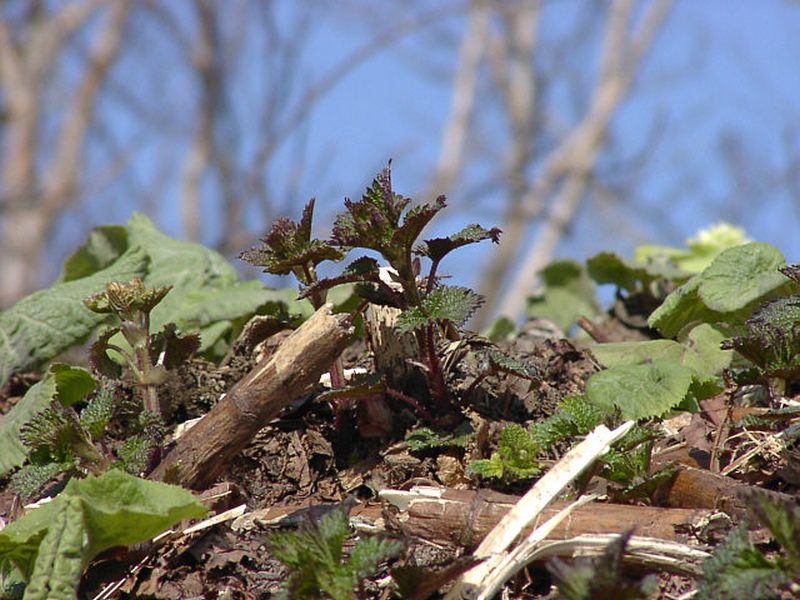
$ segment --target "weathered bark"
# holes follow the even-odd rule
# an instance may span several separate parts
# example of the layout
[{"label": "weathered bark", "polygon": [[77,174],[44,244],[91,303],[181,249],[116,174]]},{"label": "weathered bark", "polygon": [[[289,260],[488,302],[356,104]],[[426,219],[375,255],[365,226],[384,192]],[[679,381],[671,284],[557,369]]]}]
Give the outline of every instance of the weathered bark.
[{"label": "weathered bark", "polygon": [[213,409],[179,439],[176,446],[153,472],[151,478],[177,483],[195,489],[201,489],[211,484],[230,462],[250,441],[256,433],[273,419],[296,398],[313,389],[321,376],[345,347],[353,330],[348,315],[332,314],[332,305],[328,304],[322,307],[286,339],[274,354],[257,365],[247,376],[237,383]]},{"label": "weathered bark", "polygon": [[753,485],[748,485],[730,477],[713,472],[703,467],[702,461],[692,457],[684,447],[672,453],[655,457],[651,471],[657,471],[671,462],[676,464],[676,474],[670,482],[660,493],[659,501],[670,507],[683,508],[698,508],[722,511],[738,519],[746,516],[751,513],[745,499],[748,495],[769,494],[791,502],[792,497],[786,494],[769,491]]},{"label": "weathered bark", "polygon": [[[462,545],[473,549],[517,502],[520,497],[486,490],[480,491],[445,489],[439,498],[420,497],[391,517],[391,521],[400,527],[405,534],[436,542]],[[563,540],[587,534],[620,534],[635,526],[635,535],[685,543],[690,541],[693,533],[702,536],[706,527],[718,527],[717,521],[712,524],[714,510],[647,507],[627,505],[592,503],[577,510],[548,536],[547,540]],[[250,523],[277,524],[299,507],[272,507],[267,509],[251,512],[237,519],[237,526],[248,528]],[[366,524],[370,530],[388,528],[383,506],[374,504],[354,507],[350,515],[355,524]],[[570,503],[556,501],[542,513],[535,526],[547,520]],[[531,531],[532,527],[524,531],[525,536]]]}]

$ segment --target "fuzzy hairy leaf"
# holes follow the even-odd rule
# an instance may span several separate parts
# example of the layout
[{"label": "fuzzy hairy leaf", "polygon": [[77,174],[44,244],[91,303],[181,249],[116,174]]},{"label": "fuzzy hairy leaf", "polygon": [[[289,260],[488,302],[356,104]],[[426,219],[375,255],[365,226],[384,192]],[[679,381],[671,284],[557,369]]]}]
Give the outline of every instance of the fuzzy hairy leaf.
[{"label": "fuzzy hairy leaf", "polygon": [[86,539],[87,535],[81,500],[76,497],[69,497],[64,500],[62,509],[56,513],[40,544],[32,574],[25,591],[25,598],[33,600],[74,600],[83,569],[83,560],[87,544]]},{"label": "fuzzy hairy leaf", "polygon": [[391,248],[392,237],[399,228],[402,213],[410,203],[410,199],[394,194],[391,182],[391,164],[375,178],[358,203],[348,199],[344,201],[346,212],[337,216],[333,226],[331,238],[335,245],[347,248],[352,247],[361,247],[376,250],[388,258],[396,254],[397,248]]},{"label": "fuzzy hairy leaf", "polygon": [[146,288],[141,278],[135,277],[127,282],[112,281],[106,284],[105,290],[92,295],[84,301],[87,307],[95,313],[109,313],[117,315],[121,320],[135,320],[139,313],[149,314],[156,305],[160,303],[173,286],[165,286],[154,288]]},{"label": "fuzzy hairy leaf", "polygon": [[266,543],[271,553],[291,570],[284,587],[290,598],[318,598],[329,597],[335,600],[348,600],[354,598],[354,588],[358,581],[373,573],[379,563],[399,553],[403,546],[395,542],[384,541],[373,538],[359,541],[351,553],[349,560],[342,562],[343,546],[350,533],[349,520],[345,510],[337,509],[328,513],[315,523],[305,523],[297,531],[273,533],[267,537]]},{"label": "fuzzy hairy leaf", "polygon": [[20,430],[20,439],[29,450],[31,460],[38,463],[51,462],[64,462],[75,457],[81,457],[96,463],[102,460],[102,456],[92,444],[90,433],[83,428],[75,411],[62,405],[58,400],[53,400],[47,408],[33,416]]},{"label": "fuzzy hairy leaf", "polygon": [[431,449],[455,447],[465,448],[470,440],[475,434],[469,422],[465,422],[460,425],[450,432],[437,432],[427,427],[423,427],[416,429],[408,434],[406,440],[411,451],[418,452]]},{"label": "fuzzy hairy leaf", "polygon": [[377,569],[379,564],[398,555],[402,552],[404,547],[402,543],[392,540],[382,539],[375,537],[369,537],[362,540],[358,543],[350,554],[349,567],[357,581],[362,579],[374,573]]},{"label": "fuzzy hairy leaf", "polygon": [[144,273],[148,265],[148,256],[142,248],[131,248],[111,265],[86,277],[56,284],[47,289],[36,292],[20,300],[11,308],[0,313],[0,388],[4,385],[12,373],[27,369],[34,369],[72,346],[84,342],[96,327],[106,319],[106,315],[93,313],[84,306],[83,299],[101,289],[110,280],[125,280]]},{"label": "fuzzy hairy leaf", "polygon": [[531,438],[538,447],[544,449],[550,448],[559,442],[588,434],[600,423],[608,413],[591,402],[584,396],[569,396],[560,403],[556,412],[544,420],[532,424],[529,431]]},{"label": "fuzzy hairy leaf", "polygon": [[93,440],[97,440],[102,437],[113,414],[114,408],[114,395],[112,390],[107,387],[103,387],[98,392],[88,403],[80,413],[80,422],[82,426],[90,435]]},{"label": "fuzzy hairy leaf", "polygon": [[22,502],[26,503],[37,496],[45,485],[46,485],[59,475],[72,469],[76,466],[74,461],[67,462],[49,462],[42,464],[29,464],[24,466],[12,475],[9,481],[9,488],[19,495]]},{"label": "fuzzy hairy leaf", "polygon": [[729,534],[725,541],[716,547],[711,557],[702,564],[702,575],[698,582],[696,597],[700,600],[735,600],[741,598],[756,600],[778,598],[779,588],[791,580],[790,576],[778,568],[776,564],[768,559],[752,545],[748,535],[746,523],[742,523]]},{"label": "fuzzy hairy leaf", "polygon": [[410,203],[409,199],[394,193],[391,182],[391,163],[374,180],[360,201],[354,202],[347,198],[344,203],[346,211],[336,217],[332,231],[331,239],[334,245],[345,248],[358,247],[374,250],[382,254],[392,267],[402,272],[407,269],[413,246],[423,229],[438,212],[446,206],[445,197],[440,197],[433,203],[422,204],[410,210],[403,217],[403,213]]},{"label": "fuzzy hairy leaf", "polygon": [[263,266],[265,272],[280,275],[294,273],[303,284],[308,285],[312,283],[312,271],[325,260],[338,261],[344,258],[344,252],[320,240],[311,238],[311,227],[315,199],[312,198],[305,207],[300,222],[295,222],[287,218],[280,218],[275,221],[267,235],[262,238],[259,245],[241,253],[239,258],[255,266]]},{"label": "fuzzy hairy leaf", "polygon": [[773,496],[768,494],[751,491],[746,497],[748,504],[761,522],[769,529],[775,540],[781,547],[783,554],[783,558],[795,577],[800,577],[800,509],[796,502],[788,502],[781,497]]},{"label": "fuzzy hairy leaf", "polygon": [[125,472],[132,475],[139,475],[145,470],[150,460],[151,455],[157,444],[149,437],[141,435],[134,435],[125,440],[116,451],[118,457]]},{"label": "fuzzy hairy leaf", "polygon": [[422,298],[418,306],[411,307],[400,315],[397,322],[398,329],[402,332],[409,332],[427,325],[443,321],[449,321],[461,326],[483,302],[483,298],[468,288],[453,286],[439,286]]},{"label": "fuzzy hairy leaf", "polygon": [[518,424],[510,424],[503,429],[500,435],[497,452],[493,453],[490,459],[485,459],[473,461],[469,464],[469,470],[474,473],[487,478],[499,478],[509,481],[526,480],[542,472],[537,458],[541,449],[526,429]]},{"label": "fuzzy hairy leaf", "polygon": [[440,261],[449,253],[453,250],[469,244],[477,243],[484,240],[490,240],[494,243],[499,243],[499,239],[502,232],[499,228],[493,228],[488,230],[477,224],[472,224],[467,226],[460,231],[444,238],[434,238],[426,240],[414,249],[416,254],[429,257],[432,261]]},{"label": "fuzzy hairy leaf", "polygon": [[136,478],[117,470],[111,470],[98,477],[90,476],[83,480],[71,479],[63,492],[52,501],[26,514],[0,531],[0,561],[11,560],[27,578],[31,578],[41,542],[55,521],[64,512],[79,505],[88,543],[82,547],[81,558],[84,565],[101,552],[115,546],[127,546],[149,540],[185,518],[203,518],[208,511],[189,492],[176,486]]},{"label": "fuzzy hairy leaf", "polygon": [[535,364],[517,359],[506,354],[495,347],[488,346],[482,353],[493,369],[497,371],[514,375],[525,379],[536,380],[540,378],[540,373]]},{"label": "fuzzy hairy leaf", "polygon": [[745,323],[749,334],[742,336],[738,336],[724,342],[723,348],[735,350],[770,376],[791,380],[800,376],[800,296],[778,298],[760,309]]},{"label": "fuzzy hairy leaf", "polygon": [[69,403],[75,401],[88,392],[87,378],[92,379],[85,370],[54,362],[50,367],[41,381],[29,388],[25,395],[0,421],[0,477],[23,464],[28,455],[28,450],[21,440],[20,433],[23,427],[39,413],[48,408],[54,400],[59,399],[62,393]]}]

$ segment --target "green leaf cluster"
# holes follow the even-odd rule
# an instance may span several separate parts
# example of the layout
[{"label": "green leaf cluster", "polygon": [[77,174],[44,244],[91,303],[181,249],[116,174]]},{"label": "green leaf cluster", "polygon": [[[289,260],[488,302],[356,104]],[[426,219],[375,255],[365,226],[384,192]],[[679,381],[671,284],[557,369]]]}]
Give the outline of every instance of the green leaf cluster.
[{"label": "green leaf cluster", "polygon": [[344,555],[344,544],[350,536],[349,520],[345,510],[336,509],[323,516],[318,522],[304,522],[297,531],[272,533],[265,540],[271,553],[288,567],[289,573],[284,585],[284,592],[287,598],[307,599],[328,598],[335,600],[348,600],[355,597],[354,589],[358,583],[375,572],[380,563],[398,555],[404,548],[399,542],[372,537],[359,540],[351,550],[348,559]]},{"label": "green leaf cluster", "polygon": [[0,386],[4,385],[13,373],[37,368],[71,347],[85,342],[98,327],[107,320],[108,314],[89,311],[83,300],[104,289],[109,282],[127,282],[137,277],[151,290],[172,286],[171,292],[152,311],[150,324],[153,331],[159,331],[168,323],[174,323],[182,331],[198,330],[201,336],[201,350],[213,357],[221,357],[246,320],[254,313],[285,305],[286,294],[264,289],[259,282],[241,282],[238,272],[219,254],[198,244],[179,241],[160,233],[145,216],[136,213],[125,226],[105,226],[94,229],[85,243],[66,261],[59,281],[49,288],[27,296],[0,314]]},{"label": "green leaf cluster", "polygon": [[[543,454],[577,442],[603,422],[613,426],[619,419],[618,411],[601,408],[584,396],[571,396],[564,399],[553,414],[542,421],[532,423],[527,429],[517,424],[506,426],[501,433],[497,451],[492,453],[491,458],[472,461],[469,466],[470,471],[482,477],[499,479],[509,483],[532,478],[541,471],[540,459]],[[646,475],[649,467],[653,441],[657,436],[651,429],[636,426],[599,459],[600,467],[597,474],[628,489],[640,482]]]},{"label": "green leaf cluster", "polygon": [[755,600],[781,598],[794,586],[795,590],[800,580],[800,509],[795,502],[782,499],[760,491],[749,493],[746,499],[755,516],[768,529],[781,551],[776,557],[769,557],[753,544],[748,534],[748,525],[746,520],[730,533],[724,542],[716,547],[712,556],[702,565],[702,575],[698,582],[696,597],[702,600],[724,600],[745,597]]},{"label": "green leaf cluster", "polygon": [[542,470],[538,458],[542,449],[527,430],[519,424],[509,424],[501,431],[497,451],[493,452],[489,459],[481,459],[473,461],[469,464],[469,471],[483,478],[493,478],[511,482],[529,479],[539,474]]},{"label": "green leaf cluster", "polygon": [[427,427],[420,427],[409,433],[406,438],[409,448],[413,452],[422,452],[428,450],[432,450],[446,448],[465,448],[469,442],[474,436],[474,432],[469,422],[464,422],[451,431],[436,431]]},{"label": "green leaf cluster", "polygon": [[83,432],[84,428],[78,419],[69,415],[70,407],[88,395],[95,387],[94,379],[87,370],[56,363],[51,366],[40,381],[29,389],[23,397],[0,422],[0,477],[25,463],[33,447],[43,461],[59,462],[77,454],[74,450],[67,452],[73,443],[84,443],[92,437],[90,432]]},{"label": "green leaf cluster", "polygon": [[111,547],[132,545],[152,538],[182,520],[205,517],[206,510],[189,492],[175,486],[139,479],[113,469],[98,477],[70,481],[62,493],[52,501],[30,512],[0,531],[0,568],[8,570],[12,565],[26,582],[25,598],[74,598],[81,574],[90,561],[100,553]]}]

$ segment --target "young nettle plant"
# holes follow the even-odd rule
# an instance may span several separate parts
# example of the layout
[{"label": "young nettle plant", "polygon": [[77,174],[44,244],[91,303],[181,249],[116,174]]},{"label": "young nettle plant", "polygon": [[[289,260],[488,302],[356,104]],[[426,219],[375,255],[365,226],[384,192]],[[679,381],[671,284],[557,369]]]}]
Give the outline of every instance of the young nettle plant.
[{"label": "young nettle plant", "polygon": [[[454,413],[436,347],[441,325],[446,324],[462,325],[481,304],[481,297],[470,289],[443,284],[438,274],[439,264],[452,250],[488,239],[497,243],[501,232],[498,228],[485,229],[479,225],[470,225],[452,236],[419,241],[422,231],[447,204],[444,196],[410,209],[411,200],[392,191],[390,164],[374,180],[360,201],[344,200],[346,211],[335,218],[331,239],[325,242],[310,239],[310,227],[313,201],[307,206],[299,225],[285,219],[277,221],[259,247],[242,254],[243,259],[276,274],[294,273],[303,287],[301,296],[309,299],[315,307],[323,304],[327,290],[340,284],[355,283],[359,294],[372,303],[401,309],[396,326],[400,333],[413,332],[419,351],[417,359],[427,375],[435,419]],[[341,260],[347,252],[357,248],[377,252],[388,263],[382,267],[374,257],[363,256],[352,261],[339,276],[317,280],[316,266],[324,260]],[[429,259],[430,265],[427,274],[420,277],[421,259]],[[413,404],[413,400],[395,392],[397,397]],[[423,416],[430,414],[420,406]]]},{"label": "young nettle plant", "polygon": [[[109,328],[101,334],[91,348],[91,362],[96,371],[115,380],[123,377],[123,367],[109,356],[108,351],[114,351],[122,360],[129,378],[140,389],[144,410],[160,416],[162,411],[158,396],[158,386],[165,382],[168,369],[179,365],[200,348],[200,339],[197,333],[182,335],[178,334],[174,325],[167,325],[163,331],[154,334],[150,333],[150,313],[171,289],[171,285],[147,290],[139,277],[127,282],[109,282],[104,290],[85,300],[86,305],[92,312],[114,314],[119,320],[119,326]],[[129,347],[124,347],[110,341],[117,333],[121,333]]]}]

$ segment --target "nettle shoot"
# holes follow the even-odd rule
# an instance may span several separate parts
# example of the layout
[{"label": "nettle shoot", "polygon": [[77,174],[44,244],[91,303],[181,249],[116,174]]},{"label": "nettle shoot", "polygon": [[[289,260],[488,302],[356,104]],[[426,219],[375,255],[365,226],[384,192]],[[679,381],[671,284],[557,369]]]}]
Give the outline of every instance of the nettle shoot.
[{"label": "nettle shoot", "polygon": [[[300,222],[296,224],[286,218],[277,221],[260,245],[242,254],[241,258],[274,274],[294,273],[301,285],[301,297],[307,298],[316,307],[321,306],[329,289],[342,284],[356,284],[356,291],[366,301],[400,310],[395,326],[398,334],[411,333],[417,342],[418,356],[406,357],[419,365],[426,374],[431,406],[424,406],[403,392],[382,386],[370,385],[370,397],[386,393],[413,406],[421,417],[437,423],[445,422],[456,415],[437,354],[437,343],[444,328],[453,329],[463,325],[481,304],[481,297],[468,288],[446,285],[438,274],[440,263],[450,252],[460,247],[486,240],[498,243],[501,232],[498,228],[489,229],[473,224],[448,237],[420,240],[421,232],[447,204],[444,196],[409,209],[412,200],[393,192],[389,165],[374,180],[360,201],[344,199],[345,211],[336,217],[330,240],[324,242],[311,238],[312,200],[304,211]],[[337,277],[317,279],[316,268],[323,260],[340,260],[353,248],[376,252],[385,260],[384,266],[371,256],[361,256],[349,263]],[[426,274],[421,273],[423,259],[430,263]]]},{"label": "nettle shoot", "polygon": [[[114,314],[119,320],[119,326],[110,328],[103,332],[92,346],[90,353],[92,366],[100,373],[113,379],[119,379],[124,375],[122,366],[107,354],[112,351],[121,358],[129,379],[141,390],[144,410],[157,415],[162,415],[157,389],[166,379],[167,370],[180,364],[200,348],[200,339],[198,334],[179,335],[174,325],[168,325],[161,332],[150,334],[150,312],[170,291],[171,285],[147,290],[139,277],[126,283],[112,282],[107,284],[105,290],[86,299],[85,304],[92,312]],[[121,333],[128,346],[112,343],[112,339],[117,333]]]}]

